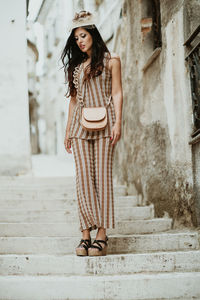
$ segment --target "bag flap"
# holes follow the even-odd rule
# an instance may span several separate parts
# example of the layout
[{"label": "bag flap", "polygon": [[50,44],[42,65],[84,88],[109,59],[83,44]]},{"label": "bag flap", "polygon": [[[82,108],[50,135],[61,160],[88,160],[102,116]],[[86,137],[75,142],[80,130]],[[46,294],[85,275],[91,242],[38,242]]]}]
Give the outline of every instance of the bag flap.
[{"label": "bag flap", "polygon": [[87,108],[83,108],[83,117],[88,121],[99,121],[104,119],[106,115],[106,108],[104,107],[89,107]]}]

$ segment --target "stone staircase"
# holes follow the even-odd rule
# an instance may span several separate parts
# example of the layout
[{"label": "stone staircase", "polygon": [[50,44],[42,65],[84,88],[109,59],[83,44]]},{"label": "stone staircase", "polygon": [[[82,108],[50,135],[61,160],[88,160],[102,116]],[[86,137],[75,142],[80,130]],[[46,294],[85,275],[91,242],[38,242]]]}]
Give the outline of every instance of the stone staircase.
[{"label": "stone staircase", "polygon": [[[75,179],[70,177],[62,178],[25,178],[0,178],[0,300],[23,300],[65,300],[69,299],[78,300],[82,299],[87,300],[117,299],[121,300],[138,299],[152,300],[171,299],[200,299],[200,252],[198,231],[186,229],[177,231],[172,229],[172,220],[168,218],[154,218],[154,205],[145,206],[137,196],[126,196],[126,186],[114,186],[115,202],[115,213],[116,229],[106,229],[109,240],[108,255],[103,257],[76,257],[75,248],[79,243],[81,236],[79,229],[78,210],[75,195]],[[95,237],[96,231],[92,231],[91,236]]]}]

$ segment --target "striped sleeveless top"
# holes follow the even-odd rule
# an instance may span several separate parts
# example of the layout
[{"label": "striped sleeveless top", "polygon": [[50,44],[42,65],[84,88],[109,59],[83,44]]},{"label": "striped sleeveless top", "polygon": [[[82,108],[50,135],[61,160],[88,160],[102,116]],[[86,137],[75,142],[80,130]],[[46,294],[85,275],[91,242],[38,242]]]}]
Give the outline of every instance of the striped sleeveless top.
[{"label": "striped sleeveless top", "polygon": [[83,63],[79,64],[75,69],[73,76],[74,80],[73,80],[75,87],[77,91],[76,104],[74,109],[70,126],[69,138],[94,139],[102,138],[111,136],[111,130],[116,120],[113,101],[112,102],[112,97],[110,103],[107,107],[107,111],[108,123],[105,129],[103,130],[91,132],[83,128],[80,122],[81,118],[81,114],[79,102],[77,98],[82,98],[84,103],[84,107],[91,107],[106,106],[106,105],[111,94],[111,89],[112,87],[111,82],[112,76],[111,72],[108,67],[109,59],[109,53],[106,52],[103,60],[104,66],[102,72],[99,76],[83,81],[84,77],[84,70]]}]

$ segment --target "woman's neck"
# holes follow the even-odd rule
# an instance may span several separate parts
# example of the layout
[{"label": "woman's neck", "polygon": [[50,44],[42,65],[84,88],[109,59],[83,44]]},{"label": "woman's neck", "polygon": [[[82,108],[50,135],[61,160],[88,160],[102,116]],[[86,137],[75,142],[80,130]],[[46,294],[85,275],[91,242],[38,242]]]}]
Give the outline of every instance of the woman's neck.
[{"label": "woman's neck", "polygon": [[87,51],[88,59],[91,59],[92,53],[92,49],[90,49]]}]

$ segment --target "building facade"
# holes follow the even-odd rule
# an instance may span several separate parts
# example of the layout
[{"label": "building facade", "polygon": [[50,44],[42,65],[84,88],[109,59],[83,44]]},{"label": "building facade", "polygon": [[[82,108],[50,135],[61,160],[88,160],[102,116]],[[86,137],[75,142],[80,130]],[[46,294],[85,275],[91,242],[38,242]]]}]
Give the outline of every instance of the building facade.
[{"label": "building facade", "polygon": [[39,131],[38,124],[39,115],[38,113],[39,105],[38,98],[39,100],[38,81],[36,66],[38,61],[39,55],[38,48],[37,50],[36,44],[36,40],[34,32],[34,27],[32,23],[28,22],[27,23],[27,59],[28,85],[29,107],[29,116],[30,134],[31,152],[32,154],[36,154],[40,153],[39,136]]}]

